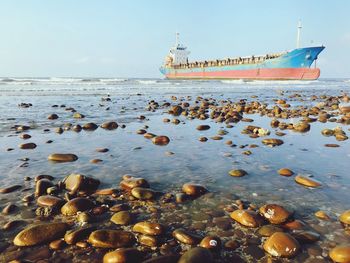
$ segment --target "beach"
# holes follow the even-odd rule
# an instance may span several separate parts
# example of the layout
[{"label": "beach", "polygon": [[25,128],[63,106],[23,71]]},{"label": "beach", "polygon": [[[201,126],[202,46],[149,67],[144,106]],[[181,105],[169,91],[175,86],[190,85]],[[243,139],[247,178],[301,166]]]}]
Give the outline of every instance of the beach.
[{"label": "beach", "polygon": [[[329,262],[344,252],[332,249],[350,241],[350,212],[346,213],[350,208],[350,144],[348,139],[350,119],[350,79],[322,79],[314,81],[174,81],[156,79],[60,78],[1,78],[0,83],[0,204],[2,211],[0,218],[0,261],[39,262],[102,262],[125,262],[112,260],[119,257],[127,258],[131,262],[178,262],[194,262],[187,258],[197,257],[204,262]],[[285,254],[274,248],[272,236],[277,237],[296,247]],[[29,238],[24,240],[20,234],[39,224],[38,230],[29,231]],[[32,237],[44,230],[54,233],[48,237]],[[69,239],[66,231],[79,232]],[[116,248],[128,248],[123,251],[113,252]],[[194,250],[199,245],[207,250]],[[119,242],[111,242],[106,236]]]}]

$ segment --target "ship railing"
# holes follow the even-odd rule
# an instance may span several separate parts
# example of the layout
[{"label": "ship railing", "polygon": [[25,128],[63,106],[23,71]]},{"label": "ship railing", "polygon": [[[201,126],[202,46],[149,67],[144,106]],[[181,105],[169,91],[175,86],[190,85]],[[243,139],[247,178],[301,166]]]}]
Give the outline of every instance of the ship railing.
[{"label": "ship railing", "polygon": [[272,59],[279,57],[284,54],[286,53],[283,52],[281,53],[268,54],[264,55],[243,57],[233,58],[228,58],[221,60],[198,61],[197,61],[189,63],[181,63],[177,65],[173,65],[171,66],[175,69],[180,69],[197,68],[201,68],[217,66],[237,65],[248,64],[254,64],[261,63],[267,60]]}]

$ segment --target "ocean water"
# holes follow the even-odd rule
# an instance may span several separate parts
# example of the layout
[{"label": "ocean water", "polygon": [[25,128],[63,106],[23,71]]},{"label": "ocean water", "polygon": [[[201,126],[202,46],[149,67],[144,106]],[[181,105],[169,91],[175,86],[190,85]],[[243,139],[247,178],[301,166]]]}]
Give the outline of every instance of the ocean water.
[{"label": "ocean water", "polygon": [[[321,136],[321,129],[341,126],[349,137],[349,124],[311,122],[311,131],[302,134],[284,129],[283,145],[272,148],[263,145],[260,138],[254,139],[240,133],[244,127],[250,124],[270,129],[272,138],[277,130],[270,127],[270,118],[256,114],[243,116],[254,119],[253,123],[240,122],[228,129],[224,123],[217,123],[212,120],[189,120],[179,115],[180,124],[164,123],[163,118],[174,118],[162,108],[152,112],[146,110],[149,101],[154,100],[161,104],[172,101],[171,96],[175,96],[180,100],[194,103],[197,97],[236,101],[243,99],[274,105],[274,100],[284,98],[292,107],[317,105],[321,100],[320,95],[337,96],[350,93],[350,79],[322,79],[315,81],[245,81],[241,80],[195,81],[176,81],[156,79],[93,78],[0,78],[0,185],[24,184],[27,189],[33,189],[33,182],[23,182],[25,176],[34,177],[40,174],[49,174],[60,180],[70,173],[81,173],[100,179],[103,187],[118,187],[122,175],[130,174],[147,179],[155,190],[173,193],[181,192],[182,183],[193,182],[205,185],[215,197],[210,203],[198,201],[185,205],[182,212],[190,214],[210,207],[214,209],[234,202],[237,198],[258,205],[274,202],[282,204],[295,212],[297,218],[303,219],[311,225],[318,225],[312,213],[323,209],[335,219],[342,211],[350,208],[350,140],[339,142],[333,137]],[[92,122],[98,124],[112,120],[127,126],[113,131],[107,131],[100,128],[92,132],[82,131],[78,133],[71,131],[58,134],[53,131],[66,123],[81,124]],[[294,177],[287,178],[278,175],[276,170],[286,166],[297,174],[311,175],[323,184],[321,188],[309,189],[294,183]],[[320,246],[327,247],[328,242],[336,238],[345,239],[343,229],[334,221],[319,231],[324,238]],[[156,146],[135,131],[146,126],[148,132],[167,135],[172,141],[165,147]],[[70,152],[79,155],[78,161],[71,163],[51,163],[46,157],[53,152]],[[20,139],[13,127],[20,124],[33,127],[27,133],[33,137],[28,140]],[[209,138],[224,128],[229,133],[220,141],[199,142],[198,137],[205,136]],[[0,197],[0,206],[10,201],[22,205],[17,192]],[[232,169],[245,169],[249,174],[241,178],[232,178],[227,173]],[[74,119],[66,107],[72,107],[87,117],[80,120]],[[34,142],[38,147],[33,150],[21,150],[18,145],[25,142]],[[207,131],[195,130],[198,124],[207,124],[212,127]],[[59,114],[58,120],[48,120],[47,116],[53,113]],[[341,146],[337,148],[323,147],[327,143],[337,143]],[[89,162],[93,158],[103,159],[102,163],[96,165]],[[108,153],[97,153],[96,148],[109,148]],[[230,147],[224,143],[230,139],[238,147]],[[19,107],[19,103],[32,103],[28,108]],[[164,211],[164,218],[171,221],[172,215]],[[253,151],[249,156],[241,153],[247,150]],[[0,215],[0,223],[9,219]],[[258,148],[248,148],[252,144],[258,144]],[[294,94],[300,94],[300,97],[288,98]],[[147,119],[139,120],[139,115],[144,115]],[[295,123],[297,118],[284,121]],[[108,96],[112,101],[102,100]],[[27,192],[20,192],[21,198]],[[312,99],[313,94],[319,99]]]}]

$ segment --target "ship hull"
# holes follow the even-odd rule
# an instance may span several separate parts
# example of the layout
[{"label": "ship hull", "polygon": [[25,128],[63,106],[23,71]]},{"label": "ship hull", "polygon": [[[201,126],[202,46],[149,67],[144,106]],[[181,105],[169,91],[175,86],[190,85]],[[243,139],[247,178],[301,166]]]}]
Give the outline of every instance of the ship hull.
[{"label": "ship hull", "polygon": [[319,78],[320,74],[320,69],[316,68],[274,68],[268,69],[263,69],[232,70],[218,71],[210,71],[206,72],[204,69],[202,72],[175,72],[164,75],[169,79],[238,79],[261,80],[315,80]]},{"label": "ship hull", "polygon": [[317,46],[315,47],[308,47],[296,49],[285,53],[275,58],[267,59],[262,62],[256,63],[242,63],[231,65],[223,65],[215,66],[176,68],[178,67],[161,67],[160,70],[168,79],[238,79],[261,80],[315,80],[319,78],[320,74],[320,69],[311,67],[314,62],[318,57],[319,53],[325,48],[322,46]]}]

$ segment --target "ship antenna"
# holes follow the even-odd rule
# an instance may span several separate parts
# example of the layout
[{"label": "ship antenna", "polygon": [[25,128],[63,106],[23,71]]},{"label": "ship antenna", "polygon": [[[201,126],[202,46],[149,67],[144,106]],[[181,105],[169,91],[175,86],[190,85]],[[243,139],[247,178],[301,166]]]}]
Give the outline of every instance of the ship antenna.
[{"label": "ship antenna", "polygon": [[299,19],[297,30],[297,48],[300,48],[300,37],[302,25],[301,26],[301,22]]},{"label": "ship antenna", "polygon": [[179,42],[179,34],[180,33],[176,32],[176,44],[175,42],[176,48],[178,46]]}]

